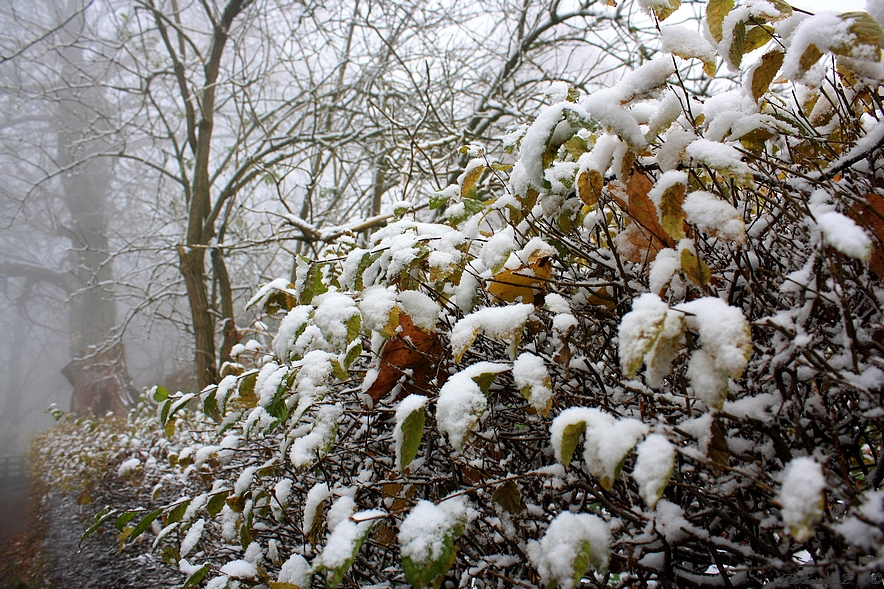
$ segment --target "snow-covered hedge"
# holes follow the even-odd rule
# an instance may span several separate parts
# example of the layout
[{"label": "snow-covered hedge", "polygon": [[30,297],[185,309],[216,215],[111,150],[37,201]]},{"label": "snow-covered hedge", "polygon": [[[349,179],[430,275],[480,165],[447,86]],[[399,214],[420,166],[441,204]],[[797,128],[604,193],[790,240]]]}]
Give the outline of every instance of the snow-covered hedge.
[{"label": "snow-covered hedge", "polygon": [[[870,13],[807,15],[781,2],[712,0],[701,33],[663,26],[664,55],[637,68],[616,86],[587,95],[567,91],[509,140],[519,157],[496,162],[479,150],[456,184],[432,200],[442,222],[422,222],[406,213],[361,244],[343,244],[328,258],[300,261],[295,284],[279,280],[260,288],[251,304],[280,320],[273,340],[238,346],[222,381],[197,395],[154,390],[161,423],[174,439],[156,443],[186,495],[156,511],[103,514],[156,532],[192,586],[349,587],[574,587],[581,583],[614,586],[750,586],[855,579],[878,568],[884,521],[882,437],[884,223],[881,28]],[[741,86],[701,98],[683,85],[678,71],[696,59],[712,74],[717,62],[742,75]],[[677,8],[678,0],[645,3],[660,20]],[[148,466],[126,461],[120,472]]]}]

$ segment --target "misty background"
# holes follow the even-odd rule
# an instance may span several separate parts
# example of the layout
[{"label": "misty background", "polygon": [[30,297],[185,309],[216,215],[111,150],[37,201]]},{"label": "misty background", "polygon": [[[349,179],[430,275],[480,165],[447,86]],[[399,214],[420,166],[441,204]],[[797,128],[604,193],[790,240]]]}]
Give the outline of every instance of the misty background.
[{"label": "misty background", "polygon": [[[344,254],[364,241],[369,230],[387,222],[396,203],[409,202],[415,216],[427,215],[429,196],[453,182],[467,161],[459,147],[475,142],[497,150],[504,137],[542,104],[552,81],[590,90],[612,83],[624,65],[637,66],[653,52],[642,46],[644,37],[656,44],[651,23],[586,2],[488,0],[474,3],[421,1],[317,3],[300,1],[232,0],[223,3],[168,0],[5,0],[0,6],[0,324],[0,439],[4,455],[23,451],[29,434],[52,423],[45,409],[52,404],[80,415],[123,414],[145,387],[160,383],[173,390],[195,390],[220,379],[232,345],[252,339],[267,346],[269,333],[244,306],[260,285],[279,277],[295,280],[309,258],[328,253]],[[625,35],[637,39],[637,45],[618,42]]]}]

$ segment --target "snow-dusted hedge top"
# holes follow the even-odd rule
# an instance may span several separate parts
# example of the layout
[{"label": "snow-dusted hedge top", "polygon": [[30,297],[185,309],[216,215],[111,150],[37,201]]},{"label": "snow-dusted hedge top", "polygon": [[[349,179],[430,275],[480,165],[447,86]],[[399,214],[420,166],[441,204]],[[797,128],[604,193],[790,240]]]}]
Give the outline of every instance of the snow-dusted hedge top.
[{"label": "snow-dusted hedge top", "polygon": [[[210,578],[207,586],[336,587],[522,586],[633,585],[758,585],[784,578],[823,582],[831,574],[858,576],[876,567],[884,517],[881,503],[882,349],[881,148],[881,28],[870,13],[807,15],[781,2],[712,0],[699,33],[683,26],[662,26],[664,52],[605,90],[565,93],[507,141],[519,150],[514,165],[474,157],[458,181],[432,200],[443,221],[429,224],[403,214],[360,246],[342,244],[328,259],[300,260],[295,284],[279,280],[262,287],[251,303],[279,319],[274,339],[240,347],[222,382],[199,393],[202,409],[188,413],[188,396],[155,390],[162,425],[180,432],[165,448],[169,475],[188,486],[188,495],[143,517],[123,515],[144,530],[151,521],[191,586]],[[697,62],[711,76],[719,63],[742,76],[740,86],[701,98],[680,82]],[[678,7],[678,0],[643,3],[661,21]],[[130,461],[119,472],[146,466]]]}]

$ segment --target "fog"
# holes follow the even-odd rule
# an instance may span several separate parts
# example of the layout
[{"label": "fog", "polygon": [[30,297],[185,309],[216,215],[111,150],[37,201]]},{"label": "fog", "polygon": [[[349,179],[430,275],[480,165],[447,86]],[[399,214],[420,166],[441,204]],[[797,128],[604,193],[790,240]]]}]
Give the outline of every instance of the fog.
[{"label": "fog", "polygon": [[437,2],[343,3],[330,7],[299,2],[229,2],[230,30],[213,26],[222,15],[209,3],[143,3],[136,0],[6,1],[0,8],[0,324],[6,336],[0,340],[0,427],[5,453],[21,452],[29,434],[52,423],[44,411],[51,403],[81,415],[123,414],[147,386],[200,388],[219,379],[232,346],[243,337],[269,344],[266,330],[251,328],[255,316],[244,304],[262,284],[280,277],[293,279],[309,260],[331,252],[342,255],[365,241],[366,231],[388,220],[397,202],[423,203],[454,180],[467,161],[458,148],[475,140],[499,148],[504,136],[545,101],[551,81],[559,79],[585,91],[611,83],[617,70],[650,53],[639,46],[653,34],[649,19],[623,26],[613,10],[606,15],[578,2],[555,3],[563,16],[552,18],[546,7],[500,0],[484,3]]}]

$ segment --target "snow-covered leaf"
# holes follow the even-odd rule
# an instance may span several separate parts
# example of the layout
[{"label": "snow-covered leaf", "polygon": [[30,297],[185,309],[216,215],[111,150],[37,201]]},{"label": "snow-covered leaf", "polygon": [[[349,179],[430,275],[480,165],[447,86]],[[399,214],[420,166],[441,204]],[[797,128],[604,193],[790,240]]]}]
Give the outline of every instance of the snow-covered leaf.
[{"label": "snow-covered leaf", "polygon": [[425,424],[425,406],[427,402],[427,398],[421,395],[412,394],[401,401],[394,416],[396,421],[394,431],[395,453],[397,466],[402,472],[413,461],[417,454],[423,435]]},{"label": "snow-covered leaf", "polygon": [[386,514],[378,510],[356,513],[350,518],[339,523],[329,537],[325,546],[314,562],[314,566],[317,572],[324,577],[326,589],[333,589],[339,585],[350,568],[370,531],[376,518]]},{"label": "snow-covered leaf", "polygon": [[636,448],[637,459],[632,475],[639,487],[639,494],[649,508],[653,509],[662,494],[670,479],[675,465],[675,448],[663,434],[650,434]]},{"label": "snow-covered leaf", "polygon": [[550,376],[543,359],[529,352],[524,352],[514,361],[513,370],[513,378],[518,389],[535,410],[543,417],[547,416],[552,406],[552,385]]},{"label": "snow-covered leaf", "polygon": [[450,569],[455,560],[456,550],[454,542],[463,533],[467,518],[467,503],[465,497],[455,497],[435,505],[428,501],[420,501],[401,524],[398,538],[401,551],[403,569],[407,582],[417,589],[431,586]]},{"label": "snow-covered leaf", "polygon": [[824,507],[825,478],[820,464],[810,457],[799,457],[790,461],[782,475],[782,486],[776,498],[781,506],[781,513],[788,532],[797,542],[802,542],[808,539],[813,533],[812,528],[822,515]]},{"label": "snow-covered leaf", "polygon": [[469,434],[487,410],[488,402],[480,384],[483,380],[488,384],[499,373],[509,369],[507,365],[488,362],[479,362],[450,377],[440,391],[436,406],[437,429],[447,435],[450,443],[457,452],[461,452]]},{"label": "snow-covered leaf", "polygon": [[484,332],[485,336],[511,340],[510,351],[514,352],[521,337],[521,333],[529,316],[534,310],[534,304],[522,303],[501,307],[486,307],[468,315],[458,321],[451,330],[450,345],[455,361],[460,363],[464,354],[478,336],[480,332]]},{"label": "snow-covered leaf", "polygon": [[589,514],[575,514],[566,511],[560,514],[552,521],[543,537],[538,541],[530,541],[527,550],[528,557],[540,576],[541,582],[547,587],[555,587],[559,589],[574,589],[591,565],[600,574],[607,572],[610,550],[610,532],[606,523],[596,516]]},{"label": "snow-covered leaf", "polygon": [[662,333],[669,308],[656,294],[647,293],[633,301],[633,309],[622,318],[619,328],[619,354],[622,372],[629,378],[633,378],[644,361],[646,355],[653,347]]}]

